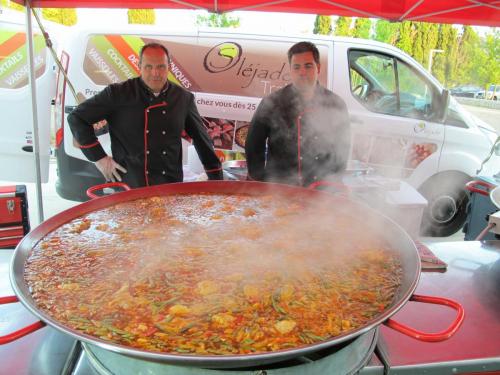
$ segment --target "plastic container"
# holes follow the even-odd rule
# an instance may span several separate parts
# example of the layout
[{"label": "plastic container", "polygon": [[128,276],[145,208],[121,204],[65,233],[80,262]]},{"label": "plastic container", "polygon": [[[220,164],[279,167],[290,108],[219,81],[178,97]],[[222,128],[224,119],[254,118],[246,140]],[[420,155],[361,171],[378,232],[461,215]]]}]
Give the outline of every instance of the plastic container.
[{"label": "plastic container", "polygon": [[347,176],[342,179],[343,183],[350,189],[353,199],[360,199],[372,208],[389,217],[402,227],[412,238],[417,239],[420,234],[420,229],[424,210],[427,206],[428,202],[418,191],[406,182],[395,179],[391,179],[375,175],[363,175],[359,176]]},{"label": "plastic container", "polygon": [[422,219],[424,210],[427,206],[428,202],[419,192],[406,182],[400,181],[400,190],[395,190],[387,191],[385,195],[386,211],[384,213],[405,229],[410,236],[415,239],[419,237]]}]

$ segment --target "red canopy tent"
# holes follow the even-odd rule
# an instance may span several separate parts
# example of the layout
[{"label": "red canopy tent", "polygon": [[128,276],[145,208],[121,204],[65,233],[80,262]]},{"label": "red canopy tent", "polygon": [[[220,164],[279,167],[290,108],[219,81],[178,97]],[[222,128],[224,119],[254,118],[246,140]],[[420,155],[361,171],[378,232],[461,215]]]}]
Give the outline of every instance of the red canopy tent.
[{"label": "red canopy tent", "polygon": [[[205,10],[210,12],[253,11],[303,13],[314,14],[377,18],[393,21],[420,21],[440,23],[466,24],[488,26],[500,26],[500,0],[334,0],[220,0],[60,0],[31,0],[31,6],[35,8],[159,8]],[[24,0],[13,0],[20,4],[25,4]]]}]

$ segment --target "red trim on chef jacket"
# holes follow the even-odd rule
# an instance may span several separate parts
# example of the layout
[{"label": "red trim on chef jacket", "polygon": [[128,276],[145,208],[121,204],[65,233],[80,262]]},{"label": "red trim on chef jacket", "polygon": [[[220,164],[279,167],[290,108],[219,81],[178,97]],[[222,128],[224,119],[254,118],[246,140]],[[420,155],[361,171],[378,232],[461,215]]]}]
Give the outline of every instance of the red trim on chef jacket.
[{"label": "red trim on chef jacket", "polygon": [[192,143],[192,139],[187,133],[184,129],[181,134],[181,137],[187,141],[187,142]]},{"label": "red trim on chef jacket", "polygon": [[297,131],[297,147],[298,153],[297,151],[298,163],[298,174],[300,185],[303,181],[302,172],[301,149],[301,119],[304,114],[309,112],[313,112],[314,108],[307,108],[298,114],[298,115],[296,119]]},{"label": "red trim on chef jacket", "polygon": [[97,146],[99,143],[99,141],[96,141],[96,142],[86,145],[79,145],[79,148],[82,149],[87,149]]},{"label": "red trim on chef jacket", "polygon": [[211,169],[209,170],[205,169],[205,172],[211,173],[209,172],[214,172],[222,170],[222,168],[217,168],[215,169]]},{"label": "red trim on chef jacket", "polygon": [[156,104],[152,106],[146,107],[144,112],[145,116],[144,133],[144,173],[146,186],[149,186],[149,183],[147,171],[147,163],[148,159],[147,152],[148,140],[147,142],[148,121],[148,116],[149,110],[155,108],[163,106],[165,106],[168,104],[165,102],[161,102],[163,103]]}]

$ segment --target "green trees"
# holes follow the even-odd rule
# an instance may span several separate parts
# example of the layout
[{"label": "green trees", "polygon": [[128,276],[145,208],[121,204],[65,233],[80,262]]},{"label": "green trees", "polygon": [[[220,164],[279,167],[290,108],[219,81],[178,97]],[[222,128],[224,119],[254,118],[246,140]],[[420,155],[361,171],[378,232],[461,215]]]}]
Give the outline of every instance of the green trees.
[{"label": "green trees", "polygon": [[332,33],[332,29],[331,16],[317,15],[315,20],[313,32],[315,34],[325,35],[329,35]]},{"label": "green trees", "polygon": [[457,64],[460,68],[456,72],[456,80],[459,82],[467,82],[470,78],[472,83],[479,78],[475,69],[475,56],[478,51],[480,51],[480,41],[479,37],[472,28],[471,26],[463,26],[461,34],[458,40]]},{"label": "green trees", "polygon": [[398,37],[395,45],[400,49],[406,52],[411,55],[413,50],[413,40],[414,36],[413,29],[413,22],[409,21],[404,21],[399,23],[398,32]]},{"label": "green trees", "polygon": [[351,28],[352,18],[350,17],[338,17],[335,23],[335,29],[334,34],[338,36],[351,36]]},{"label": "green trees", "polygon": [[482,51],[485,53],[482,57],[482,61],[478,61],[476,64],[482,82],[498,84],[500,83],[500,31],[496,28],[495,30],[487,34],[482,43]]},{"label": "green trees", "polygon": [[374,39],[378,41],[394,45],[396,42],[398,34],[397,31],[399,27],[399,23],[386,21],[387,20],[378,20],[375,24],[375,30]]},{"label": "green trees", "polygon": [[433,49],[438,49],[437,46],[439,35],[439,25],[431,23],[418,23],[422,25],[422,29],[424,33],[422,40],[423,58],[422,63],[426,68],[429,62],[430,52]]},{"label": "green trees", "polygon": [[[41,11],[42,17],[47,20],[67,26],[74,26],[77,22],[77,18],[76,9],[64,8],[65,9],[57,8],[43,8]],[[25,7],[16,3],[12,1],[6,0],[0,0],[0,7],[6,8],[18,11],[25,11]]]},{"label": "green trees", "polygon": [[370,38],[371,30],[371,20],[367,18],[358,18],[355,20],[354,27],[352,32],[352,36],[358,38],[363,38],[367,39]]},{"label": "green trees", "polygon": [[128,23],[131,24],[155,24],[156,19],[156,15],[155,14],[154,9],[128,9],[127,16],[128,14]]},{"label": "green trees", "polygon": [[25,7],[11,1],[7,0],[0,0],[0,7],[6,8],[14,10],[23,11]]},{"label": "green trees", "polygon": [[72,26],[77,24],[77,18],[76,9],[69,9],[63,8],[65,9],[53,8],[42,8],[42,15],[44,19],[57,23],[67,26]]},{"label": "green trees", "polygon": [[452,86],[455,82],[454,78],[455,74],[458,47],[457,38],[457,30],[451,25],[447,24],[439,25],[439,34],[437,46],[437,49],[443,50],[444,52],[435,55],[431,69],[436,78],[446,86]]},{"label": "green trees", "polygon": [[482,38],[477,35],[473,28],[464,25],[458,39],[457,64],[459,68],[456,72],[456,83],[473,83],[484,87],[492,83],[497,85],[500,80],[500,34],[498,30],[494,29]]},{"label": "green trees", "polygon": [[240,21],[238,17],[231,16],[226,13],[219,14],[215,13],[210,13],[206,16],[200,15],[197,16],[196,23],[198,26],[219,27],[239,27]]},{"label": "green trees", "polygon": [[419,62],[425,67],[428,66],[431,50],[437,49],[437,45],[439,33],[439,29],[437,24],[426,23],[420,22],[413,22],[412,26],[413,32],[413,47],[411,51],[407,51]]},{"label": "green trees", "polygon": [[[495,29],[483,36],[479,36],[471,25],[459,27],[448,24],[437,24],[411,21],[391,22],[384,20],[376,20],[371,34],[371,20],[357,17],[352,27],[352,19],[347,17],[338,17],[335,23],[334,34],[340,36],[350,36],[368,39],[368,38],[394,45],[409,54],[427,69],[432,50],[440,50],[444,52],[433,52],[431,73],[447,87],[463,84],[473,84],[481,86],[500,82],[500,31]],[[315,22],[315,32],[320,26],[320,20],[318,15]]]}]

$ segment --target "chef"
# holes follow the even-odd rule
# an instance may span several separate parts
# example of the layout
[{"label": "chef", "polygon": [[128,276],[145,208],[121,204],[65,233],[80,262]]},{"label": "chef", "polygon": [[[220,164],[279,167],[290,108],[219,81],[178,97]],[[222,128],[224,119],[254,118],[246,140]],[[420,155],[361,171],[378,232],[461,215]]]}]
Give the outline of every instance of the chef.
[{"label": "chef", "polygon": [[[169,52],[162,44],[152,43],[143,46],[140,52],[139,60],[140,76],[123,82],[109,85],[100,93],[80,104],[68,117],[70,128],[84,155],[93,162],[108,181],[122,181],[133,187],[137,187],[183,181],[181,136],[184,130],[191,138],[209,179],[213,180],[222,179],[222,168],[195,104],[193,94],[167,80],[169,69]],[[109,123],[112,156],[107,155],[97,138],[92,125],[104,119]]]},{"label": "chef", "polygon": [[291,47],[288,52],[288,58],[290,69],[291,83],[263,99],[255,112],[250,125],[245,146],[249,179],[284,183],[296,185],[308,185],[315,181],[331,177],[345,170],[350,146],[350,129],[346,105],[342,99],[318,83],[318,76],[320,71],[319,52],[316,46],[309,42],[299,42]]}]

